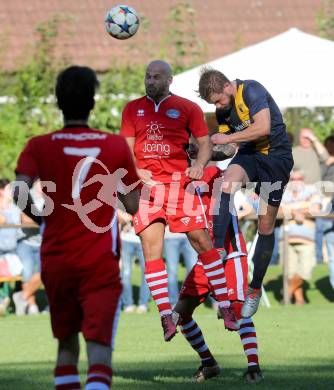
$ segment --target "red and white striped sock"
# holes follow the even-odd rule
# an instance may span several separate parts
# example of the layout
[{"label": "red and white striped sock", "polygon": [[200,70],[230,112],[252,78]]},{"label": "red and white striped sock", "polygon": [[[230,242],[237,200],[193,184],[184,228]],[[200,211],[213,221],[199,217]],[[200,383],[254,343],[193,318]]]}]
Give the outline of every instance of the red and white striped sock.
[{"label": "red and white striped sock", "polygon": [[112,378],[112,369],[108,366],[100,364],[94,364],[89,367],[86,384],[85,389],[86,390],[108,390],[111,388]]},{"label": "red and white striped sock", "polygon": [[170,303],[168,293],[168,282],[167,271],[164,262],[162,258],[151,261],[147,261],[145,265],[145,278],[149,288],[152,296],[158,308],[160,315],[161,316],[172,313],[172,309]]},{"label": "red and white striped sock", "polygon": [[191,316],[186,319],[182,319],[179,325],[182,333],[188,342],[191,346],[198,354],[202,362],[202,365],[205,366],[211,365],[215,363],[215,360],[208,347],[206,344],[201,330],[194,319]]},{"label": "red and white striped sock", "polygon": [[58,390],[68,390],[81,389],[80,380],[80,378],[78,372],[77,367],[73,365],[68,365],[64,366],[59,366],[55,367],[54,372],[54,379],[55,389]]},{"label": "red and white striped sock", "polygon": [[240,338],[243,345],[244,351],[248,362],[248,366],[252,366],[259,365],[258,356],[258,349],[256,332],[254,324],[251,318],[241,319],[239,334]]},{"label": "red and white striped sock", "polygon": [[216,249],[212,249],[203,253],[198,256],[199,260],[202,262],[205,274],[209,281],[210,286],[217,300],[220,307],[230,307],[230,302],[228,299],[225,274],[223,262],[219,253]]}]

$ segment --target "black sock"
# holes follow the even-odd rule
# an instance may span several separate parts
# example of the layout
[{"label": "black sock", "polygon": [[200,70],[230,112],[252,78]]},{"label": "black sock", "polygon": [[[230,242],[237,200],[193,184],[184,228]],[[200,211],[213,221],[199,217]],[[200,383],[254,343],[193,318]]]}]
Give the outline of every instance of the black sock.
[{"label": "black sock", "polygon": [[231,194],[226,193],[222,192],[219,203],[219,208],[215,207],[215,212],[213,216],[213,230],[215,242],[215,248],[223,248],[228,227],[230,223],[232,215],[230,212],[230,206]]},{"label": "black sock", "polygon": [[204,367],[211,367],[216,365],[217,363],[217,362],[212,356],[212,358],[204,360],[201,361],[201,365]]},{"label": "black sock", "polygon": [[266,235],[258,234],[258,239],[257,241],[253,258],[254,267],[253,276],[252,282],[250,283],[250,287],[258,289],[261,288],[264,277],[270,262],[274,247],[275,240],[274,233],[270,234],[271,235]]}]

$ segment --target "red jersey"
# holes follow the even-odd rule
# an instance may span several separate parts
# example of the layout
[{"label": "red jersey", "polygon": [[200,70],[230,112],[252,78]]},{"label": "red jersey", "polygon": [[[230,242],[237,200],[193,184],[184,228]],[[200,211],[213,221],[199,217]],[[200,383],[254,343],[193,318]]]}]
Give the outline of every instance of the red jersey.
[{"label": "red jersey", "polygon": [[[204,174],[201,180],[207,184],[206,189],[204,186],[200,189],[202,202],[205,207],[205,212],[207,220],[209,233],[212,239],[214,239],[213,232],[213,214],[215,202],[219,197],[221,190],[220,191],[222,180],[222,171],[216,166],[209,166],[204,169]],[[239,228],[237,216],[232,214],[231,222],[228,228],[224,247],[227,253],[227,259],[243,255],[247,255],[246,245],[242,234]]]},{"label": "red jersey", "polygon": [[118,229],[115,211],[117,198],[116,193],[122,181],[127,187],[138,180],[130,150],[125,139],[119,136],[86,127],[69,127],[48,134],[35,137],[29,141],[19,157],[16,172],[34,178],[38,178],[43,182],[51,182],[43,189],[46,207],[51,213],[44,217],[45,224],[41,252],[43,260],[72,261],[87,265],[96,261],[101,261],[109,256],[118,258]]},{"label": "red jersey", "polygon": [[196,138],[208,135],[208,129],[204,119],[204,114],[198,105],[188,100],[175,95],[169,95],[157,105],[150,97],[145,96],[128,103],[124,109],[122,117],[121,134],[125,137],[135,137],[134,152],[136,159],[138,168],[150,170],[154,180],[166,183],[171,181],[172,172],[184,172],[189,165],[186,149],[191,134]]}]

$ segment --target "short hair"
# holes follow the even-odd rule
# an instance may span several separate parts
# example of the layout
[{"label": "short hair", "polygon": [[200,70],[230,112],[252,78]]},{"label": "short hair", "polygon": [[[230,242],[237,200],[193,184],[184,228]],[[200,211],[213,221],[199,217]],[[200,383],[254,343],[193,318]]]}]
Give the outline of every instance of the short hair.
[{"label": "short hair", "polygon": [[208,102],[213,93],[223,93],[225,83],[229,83],[230,81],[223,73],[219,71],[209,67],[203,67],[200,74],[199,87],[198,92],[200,97]]},{"label": "short hair", "polygon": [[10,182],[10,180],[6,178],[0,178],[0,189],[4,189]]},{"label": "short hair", "polygon": [[326,137],[324,141],[325,146],[327,143],[334,143],[334,135],[329,135],[331,136]]},{"label": "short hair", "polygon": [[95,92],[99,85],[99,82],[95,73],[90,67],[71,66],[60,72],[57,78],[55,90],[58,106],[66,119],[84,119],[88,118],[90,112],[94,106],[94,98]]}]

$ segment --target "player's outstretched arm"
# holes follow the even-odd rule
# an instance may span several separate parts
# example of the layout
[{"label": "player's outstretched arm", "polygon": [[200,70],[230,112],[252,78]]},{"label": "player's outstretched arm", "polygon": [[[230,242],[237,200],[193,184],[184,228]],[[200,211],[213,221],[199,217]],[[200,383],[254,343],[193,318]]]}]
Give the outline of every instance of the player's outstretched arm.
[{"label": "player's outstretched arm", "polygon": [[192,166],[186,169],[185,173],[189,178],[197,180],[201,179],[203,175],[203,169],[211,159],[212,151],[212,144],[209,136],[197,137],[196,141],[198,145],[198,151],[196,160],[193,162]]},{"label": "player's outstretched arm", "polygon": [[196,138],[197,143],[199,148],[197,158],[195,162],[200,164],[204,166],[206,166],[209,161],[210,161],[212,153],[212,143],[209,137],[210,136],[202,136],[204,137],[200,137]]},{"label": "player's outstretched arm", "polygon": [[236,142],[236,143],[254,141],[262,137],[270,134],[270,124],[271,120],[269,108],[265,108],[256,113],[253,118],[254,122],[242,131],[237,132],[228,135],[224,134],[217,133],[212,136],[211,139],[213,143],[223,145]]},{"label": "player's outstretched arm", "polygon": [[31,219],[39,225],[41,225],[42,221],[42,217],[38,209],[34,203],[29,190],[32,186],[34,181],[30,176],[19,174],[17,174],[14,186],[13,198],[18,207]]},{"label": "player's outstretched arm", "polygon": [[136,167],[137,174],[141,181],[146,184],[152,186],[156,184],[156,183],[152,178],[152,174],[149,170],[143,169],[138,168],[137,166],[136,159],[134,153],[135,137],[125,137],[126,140],[131,152],[134,163],[135,163]]}]

